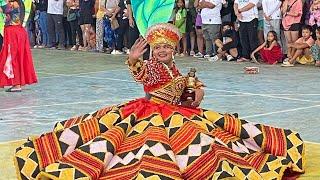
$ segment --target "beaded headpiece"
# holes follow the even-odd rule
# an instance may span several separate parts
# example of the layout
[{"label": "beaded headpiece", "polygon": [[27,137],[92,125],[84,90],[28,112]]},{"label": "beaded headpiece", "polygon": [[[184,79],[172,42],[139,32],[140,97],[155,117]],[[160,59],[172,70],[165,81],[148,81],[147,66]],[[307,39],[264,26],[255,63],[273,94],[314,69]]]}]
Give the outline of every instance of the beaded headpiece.
[{"label": "beaded headpiece", "polygon": [[181,37],[179,30],[172,24],[168,23],[161,23],[152,26],[148,29],[145,36],[147,41],[151,47],[152,49],[155,45],[160,44],[168,44],[172,46],[173,47],[175,47],[179,41]]}]

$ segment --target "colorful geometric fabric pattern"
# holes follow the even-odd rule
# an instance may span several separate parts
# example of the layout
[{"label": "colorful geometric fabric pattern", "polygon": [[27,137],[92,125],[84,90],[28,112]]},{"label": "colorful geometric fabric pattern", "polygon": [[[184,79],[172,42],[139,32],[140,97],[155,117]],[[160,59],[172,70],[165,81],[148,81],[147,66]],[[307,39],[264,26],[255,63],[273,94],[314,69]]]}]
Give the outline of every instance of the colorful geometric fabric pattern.
[{"label": "colorful geometric fabric pattern", "polygon": [[144,99],[138,99],[124,104],[111,107],[107,107],[90,114],[88,114],[57,123],[53,132],[44,134],[39,137],[31,139],[16,150],[15,158],[17,169],[21,179],[47,178],[52,179],[174,179],[220,179],[233,177],[239,179],[281,179],[284,175],[285,170],[302,173],[304,172],[304,145],[299,135],[293,131],[248,122],[229,114],[223,114],[203,109],[192,109],[166,104],[157,104]]}]

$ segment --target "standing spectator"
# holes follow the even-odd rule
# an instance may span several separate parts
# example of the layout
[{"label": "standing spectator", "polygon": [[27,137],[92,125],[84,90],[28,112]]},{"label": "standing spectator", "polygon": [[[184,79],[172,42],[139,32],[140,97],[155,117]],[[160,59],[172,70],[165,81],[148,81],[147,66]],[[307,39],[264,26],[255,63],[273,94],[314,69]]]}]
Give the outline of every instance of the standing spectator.
[{"label": "standing spectator", "polygon": [[267,39],[267,36],[268,32],[273,31],[275,31],[279,38],[280,36],[280,32],[281,14],[280,8],[281,6],[281,1],[279,0],[262,0],[263,13],[264,19],[264,38]]},{"label": "standing spectator", "polygon": [[[292,44],[299,38],[299,34],[300,26],[302,15],[303,5],[302,0],[284,0],[281,10],[282,14],[282,24],[287,45]],[[291,52],[293,48],[288,46],[287,49],[288,53],[288,57],[285,61],[292,58],[293,53]]]},{"label": "standing spectator", "polygon": [[105,7],[105,0],[96,0],[95,5],[97,8],[95,9],[98,9],[96,15],[96,50],[99,52],[103,52],[103,37],[104,33],[103,28],[103,23]]},{"label": "standing spectator", "polygon": [[50,46],[49,45],[49,40],[48,29],[47,18],[47,14],[48,0],[37,0],[35,1],[36,7],[36,9],[39,13],[39,23],[41,32],[41,36],[42,44],[37,48],[42,48]]},{"label": "standing spectator", "polygon": [[79,23],[82,31],[83,43],[83,48],[79,48],[79,50],[86,51],[90,50],[89,44],[91,31],[91,25],[93,22],[93,13],[95,0],[79,0]]},{"label": "standing spectator", "polygon": [[132,46],[138,38],[139,36],[139,31],[136,24],[135,23],[134,16],[133,18],[133,13],[131,5],[131,0],[127,0],[126,2],[127,6],[127,10],[129,22],[129,48],[130,50]]},{"label": "standing spectator", "polygon": [[198,1],[195,1],[194,5],[197,11],[197,17],[196,15],[195,25],[197,40],[198,53],[194,55],[194,57],[199,58],[203,58],[204,50],[204,40],[202,28],[202,22],[201,13],[201,9],[198,9],[198,5],[199,5]]},{"label": "standing spectator", "polygon": [[220,12],[221,12],[222,21],[223,23],[226,22],[232,22],[232,18],[233,10],[234,1],[232,0],[222,0],[224,1],[223,4],[222,8]]},{"label": "standing spectator", "polygon": [[259,46],[260,45],[264,43],[264,18],[263,13],[262,0],[259,0],[257,5],[258,11],[258,21],[257,34],[259,42]]},{"label": "standing spectator", "polygon": [[107,21],[109,21],[111,25],[111,23],[119,24],[117,25],[119,26],[115,28],[110,30],[111,26],[110,27],[109,30],[108,30],[111,35],[115,36],[114,42],[110,43],[109,44],[109,48],[113,49],[112,50],[111,54],[117,55],[119,54],[123,54],[120,47],[117,45],[118,37],[118,32],[120,25],[117,17],[118,13],[120,10],[119,4],[119,0],[107,0],[106,3],[106,8],[105,12],[107,17]]},{"label": "standing spectator", "polygon": [[257,31],[258,21],[258,10],[257,8],[258,0],[235,0],[234,4],[234,8],[235,14],[240,23],[239,31],[240,37],[240,41],[242,48],[241,58],[236,61],[240,62],[244,62],[249,61],[250,55],[257,47],[258,45]]},{"label": "standing spectator", "polygon": [[196,10],[194,6],[194,1],[196,0],[186,0],[185,3],[185,4],[187,11],[186,31],[186,36],[190,35],[189,36],[190,42],[190,56],[194,56],[195,54],[194,47],[195,49],[195,38],[196,40],[195,23],[197,14]]},{"label": "standing spectator", "polygon": [[67,19],[68,13],[68,9],[69,9],[67,5],[66,0],[64,0],[63,9],[64,9],[63,12],[63,25],[65,37],[65,42],[64,47],[68,48],[69,45],[72,45],[72,34],[70,25]]},{"label": "standing spectator", "polygon": [[71,50],[73,51],[78,49],[77,44],[77,38],[78,36],[79,44],[80,45],[79,48],[81,49],[80,47],[83,46],[83,38],[81,29],[79,23],[79,15],[78,17],[79,11],[79,0],[67,0],[67,5],[69,8],[67,16],[67,19],[70,25],[71,31],[71,42],[70,42],[72,46]]},{"label": "standing spectator", "polygon": [[[184,0],[178,0],[176,1],[175,12],[174,25],[178,28],[181,35],[181,40],[177,44],[177,50],[178,54],[182,57],[186,55],[187,49],[186,31],[186,19],[187,13]],[[181,54],[181,42],[182,41],[183,46],[183,50]]]},{"label": "standing spectator", "polygon": [[[48,0],[47,18],[49,39],[49,47],[53,49],[57,48],[56,47],[56,45],[59,41],[59,45],[58,48],[61,49],[65,49],[64,45],[65,43],[65,37],[63,23],[63,10],[64,0]],[[58,39],[56,39],[57,33],[58,35]]]},{"label": "standing spectator", "polygon": [[123,53],[124,45],[124,37],[129,25],[129,21],[124,15],[125,11],[127,11],[127,8],[125,0],[119,0],[118,6],[117,10],[118,10],[116,17],[117,20],[119,24],[119,27],[116,32],[117,34],[116,46],[116,50]]},{"label": "standing spectator", "polygon": [[205,57],[209,59],[214,54],[216,54],[216,50],[215,48],[214,41],[219,38],[220,34],[220,29],[222,21],[221,18],[220,11],[222,7],[222,1],[220,0],[195,0],[199,2],[198,7],[200,10],[201,8],[202,27],[203,32],[206,43],[206,53]]}]

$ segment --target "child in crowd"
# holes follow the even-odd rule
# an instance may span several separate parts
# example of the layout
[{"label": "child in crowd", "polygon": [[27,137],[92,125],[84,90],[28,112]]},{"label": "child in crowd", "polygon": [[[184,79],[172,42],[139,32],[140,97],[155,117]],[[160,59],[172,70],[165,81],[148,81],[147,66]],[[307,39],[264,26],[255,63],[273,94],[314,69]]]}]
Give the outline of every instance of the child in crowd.
[{"label": "child in crowd", "polygon": [[224,23],[222,31],[222,41],[219,39],[218,38],[215,42],[216,47],[218,48],[217,53],[217,55],[213,56],[215,57],[208,59],[212,61],[218,61],[223,59],[221,58],[225,58],[228,60],[226,61],[231,61],[235,59],[238,55],[237,45],[238,45],[237,35],[236,32],[229,23]]},{"label": "child in crowd", "polygon": [[317,27],[316,30],[316,38],[317,38],[314,44],[314,45],[311,46],[311,51],[312,57],[315,61],[315,66],[318,66],[319,68],[320,64],[320,27]]},{"label": "child in crowd", "polygon": [[290,67],[294,66],[295,62],[297,61],[302,64],[311,63],[312,59],[310,55],[311,55],[310,48],[314,43],[314,41],[311,35],[312,35],[312,27],[308,25],[302,27],[302,37],[293,43],[289,43],[288,46],[288,57],[290,58],[285,59],[282,65],[284,67]]},{"label": "child in crowd", "polygon": [[181,57],[185,56],[187,51],[187,42],[185,34],[186,34],[186,27],[187,11],[185,7],[185,1],[183,0],[177,0],[176,2],[175,15],[174,22],[175,26],[179,29],[180,32],[182,37],[181,39],[183,47],[183,51],[181,54],[181,42],[178,43],[177,47],[178,55],[179,53]]},{"label": "child in crowd", "polygon": [[252,52],[251,57],[254,62],[257,62],[256,57],[256,53],[259,52],[260,52],[260,56],[264,63],[271,64],[273,65],[277,63],[278,61],[282,59],[282,51],[280,45],[278,44],[278,40],[277,35],[275,31],[269,31],[267,35],[267,39],[265,42]]}]

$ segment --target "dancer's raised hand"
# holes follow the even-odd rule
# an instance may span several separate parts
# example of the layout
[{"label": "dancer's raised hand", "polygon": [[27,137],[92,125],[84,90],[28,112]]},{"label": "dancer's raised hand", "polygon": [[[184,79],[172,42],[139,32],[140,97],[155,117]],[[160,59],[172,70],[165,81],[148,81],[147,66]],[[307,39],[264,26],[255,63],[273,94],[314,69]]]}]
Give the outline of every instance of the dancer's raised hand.
[{"label": "dancer's raised hand", "polygon": [[147,42],[146,40],[141,37],[139,38],[138,38],[132,47],[131,47],[129,55],[129,60],[130,64],[135,64],[140,57],[147,51],[146,47],[148,43]]}]

